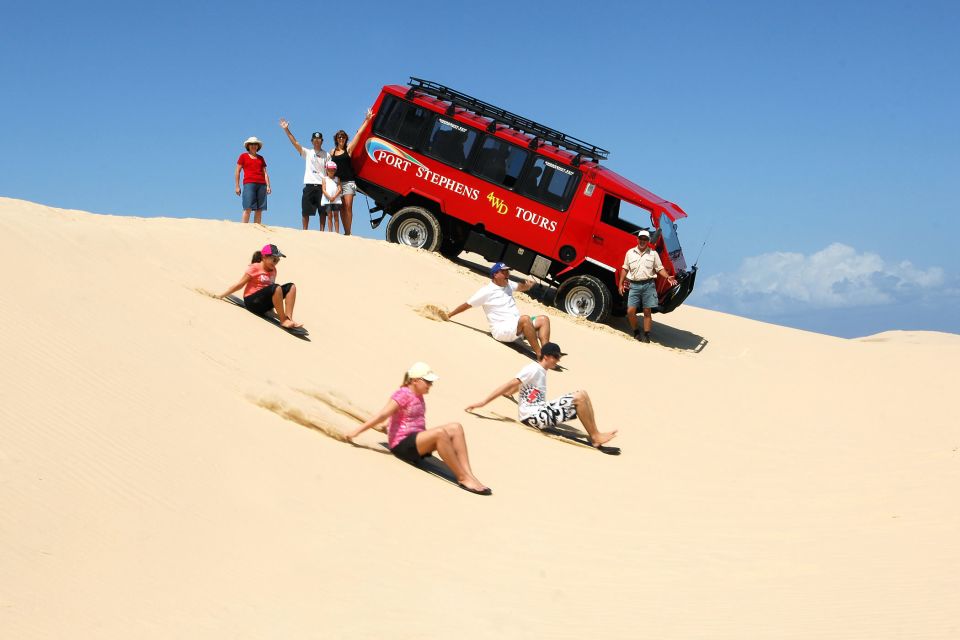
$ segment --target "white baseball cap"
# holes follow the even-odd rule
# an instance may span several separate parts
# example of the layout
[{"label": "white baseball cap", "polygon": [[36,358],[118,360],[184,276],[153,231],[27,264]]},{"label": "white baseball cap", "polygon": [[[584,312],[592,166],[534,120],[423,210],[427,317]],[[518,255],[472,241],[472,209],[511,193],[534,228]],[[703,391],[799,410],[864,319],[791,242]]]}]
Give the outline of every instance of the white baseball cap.
[{"label": "white baseball cap", "polygon": [[426,362],[416,362],[407,370],[407,376],[411,379],[423,379],[429,382],[435,382],[439,377]]},{"label": "white baseball cap", "polygon": [[650,232],[645,229],[641,229],[635,234],[639,237],[645,237],[649,239],[650,237]]}]

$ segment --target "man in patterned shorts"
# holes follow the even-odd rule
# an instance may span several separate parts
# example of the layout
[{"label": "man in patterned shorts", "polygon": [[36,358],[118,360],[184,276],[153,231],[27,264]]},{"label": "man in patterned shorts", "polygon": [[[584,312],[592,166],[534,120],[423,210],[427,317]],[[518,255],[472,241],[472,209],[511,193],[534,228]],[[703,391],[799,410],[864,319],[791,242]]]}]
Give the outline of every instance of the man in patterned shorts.
[{"label": "man in patterned shorts", "polygon": [[519,390],[519,419],[522,423],[542,430],[578,418],[586,429],[594,446],[599,447],[615,437],[617,430],[609,432],[600,432],[597,427],[592,403],[586,391],[579,390],[548,402],[546,398],[546,370],[555,369],[563,355],[557,343],[548,342],[542,346],[539,361],[526,366],[512,378],[493,391],[483,401],[468,406],[465,410],[470,411],[483,406],[502,395],[511,396]]}]

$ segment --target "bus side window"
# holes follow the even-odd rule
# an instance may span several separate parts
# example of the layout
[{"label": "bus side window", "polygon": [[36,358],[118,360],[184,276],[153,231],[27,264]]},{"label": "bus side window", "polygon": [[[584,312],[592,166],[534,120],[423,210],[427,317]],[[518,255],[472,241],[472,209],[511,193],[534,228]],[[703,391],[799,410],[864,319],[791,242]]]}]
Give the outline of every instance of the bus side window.
[{"label": "bus side window", "polygon": [[477,131],[457,124],[449,123],[441,118],[436,118],[434,125],[424,151],[428,155],[461,169],[465,164],[472,151],[478,135]]},{"label": "bus side window", "polygon": [[601,221],[612,226],[618,226],[620,203],[621,203],[620,199],[609,194],[605,194],[601,212]]},{"label": "bus side window", "polygon": [[417,143],[424,124],[428,118],[427,111],[423,108],[400,100],[393,96],[388,96],[383,102],[373,127],[374,134],[393,140],[413,149]]},{"label": "bus side window", "polygon": [[425,109],[411,106],[406,113],[402,123],[397,137],[397,141],[406,146],[412,148],[416,148],[423,126],[427,119],[427,113]]},{"label": "bus side window", "polygon": [[520,189],[521,193],[558,210],[565,210],[571,199],[579,177],[579,173],[550,161],[542,157],[537,157],[529,170]]},{"label": "bus side window", "polygon": [[378,115],[374,123],[373,130],[375,134],[390,138],[395,139],[403,114],[402,103],[392,96],[387,96],[384,100],[379,110]]},{"label": "bus side window", "polygon": [[473,166],[473,173],[483,178],[509,188],[513,188],[527,159],[529,153],[517,146],[488,135],[484,140]]},{"label": "bus side window", "polygon": [[539,198],[540,180],[543,169],[539,166],[534,165],[527,173],[520,188],[521,193],[530,197]]}]

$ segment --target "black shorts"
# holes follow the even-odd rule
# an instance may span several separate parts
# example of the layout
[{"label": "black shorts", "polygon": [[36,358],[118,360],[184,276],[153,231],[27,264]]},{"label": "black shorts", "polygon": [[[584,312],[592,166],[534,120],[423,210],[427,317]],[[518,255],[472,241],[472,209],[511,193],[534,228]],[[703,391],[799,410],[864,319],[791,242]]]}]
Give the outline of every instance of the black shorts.
[{"label": "black shorts", "polygon": [[432,453],[421,455],[418,451],[416,444],[416,438],[419,432],[407,436],[396,445],[391,451],[395,457],[414,465],[418,465],[423,458],[430,457]]},{"label": "black shorts", "polygon": [[303,189],[302,200],[302,216],[306,217],[311,216],[320,210],[321,205],[322,189],[320,184],[305,184]]},{"label": "black shorts", "polygon": [[274,308],[272,299],[275,289],[280,286],[283,296],[287,296],[294,283],[287,283],[281,286],[274,284],[269,285],[251,295],[244,298],[244,307],[249,311],[257,315],[263,315]]}]

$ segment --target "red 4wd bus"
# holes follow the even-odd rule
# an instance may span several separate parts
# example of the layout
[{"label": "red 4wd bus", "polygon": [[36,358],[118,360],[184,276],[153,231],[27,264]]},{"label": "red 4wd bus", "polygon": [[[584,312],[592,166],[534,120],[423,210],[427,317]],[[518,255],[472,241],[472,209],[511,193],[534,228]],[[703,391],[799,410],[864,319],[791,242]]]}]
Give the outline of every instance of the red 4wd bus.
[{"label": "red 4wd bus", "polygon": [[625,313],[625,297],[618,294],[615,281],[626,251],[636,245],[635,231],[652,226],[651,239],[667,271],[676,276],[678,284],[671,288],[663,278],[658,278],[659,312],[673,311],[693,290],[697,267],[688,270],[676,233],[676,221],[687,216],[682,210],[601,165],[607,151],[444,86],[414,77],[407,86],[386,85],[372,108],[376,118],[357,143],[352,159],[359,189],[373,199],[383,215],[372,223],[374,227],[388,214],[387,240],[455,257],[463,250],[475,251],[491,262],[502,261],[516,270],[536,276],[558,287],[556,305],[570,314],[598,321]]}]

